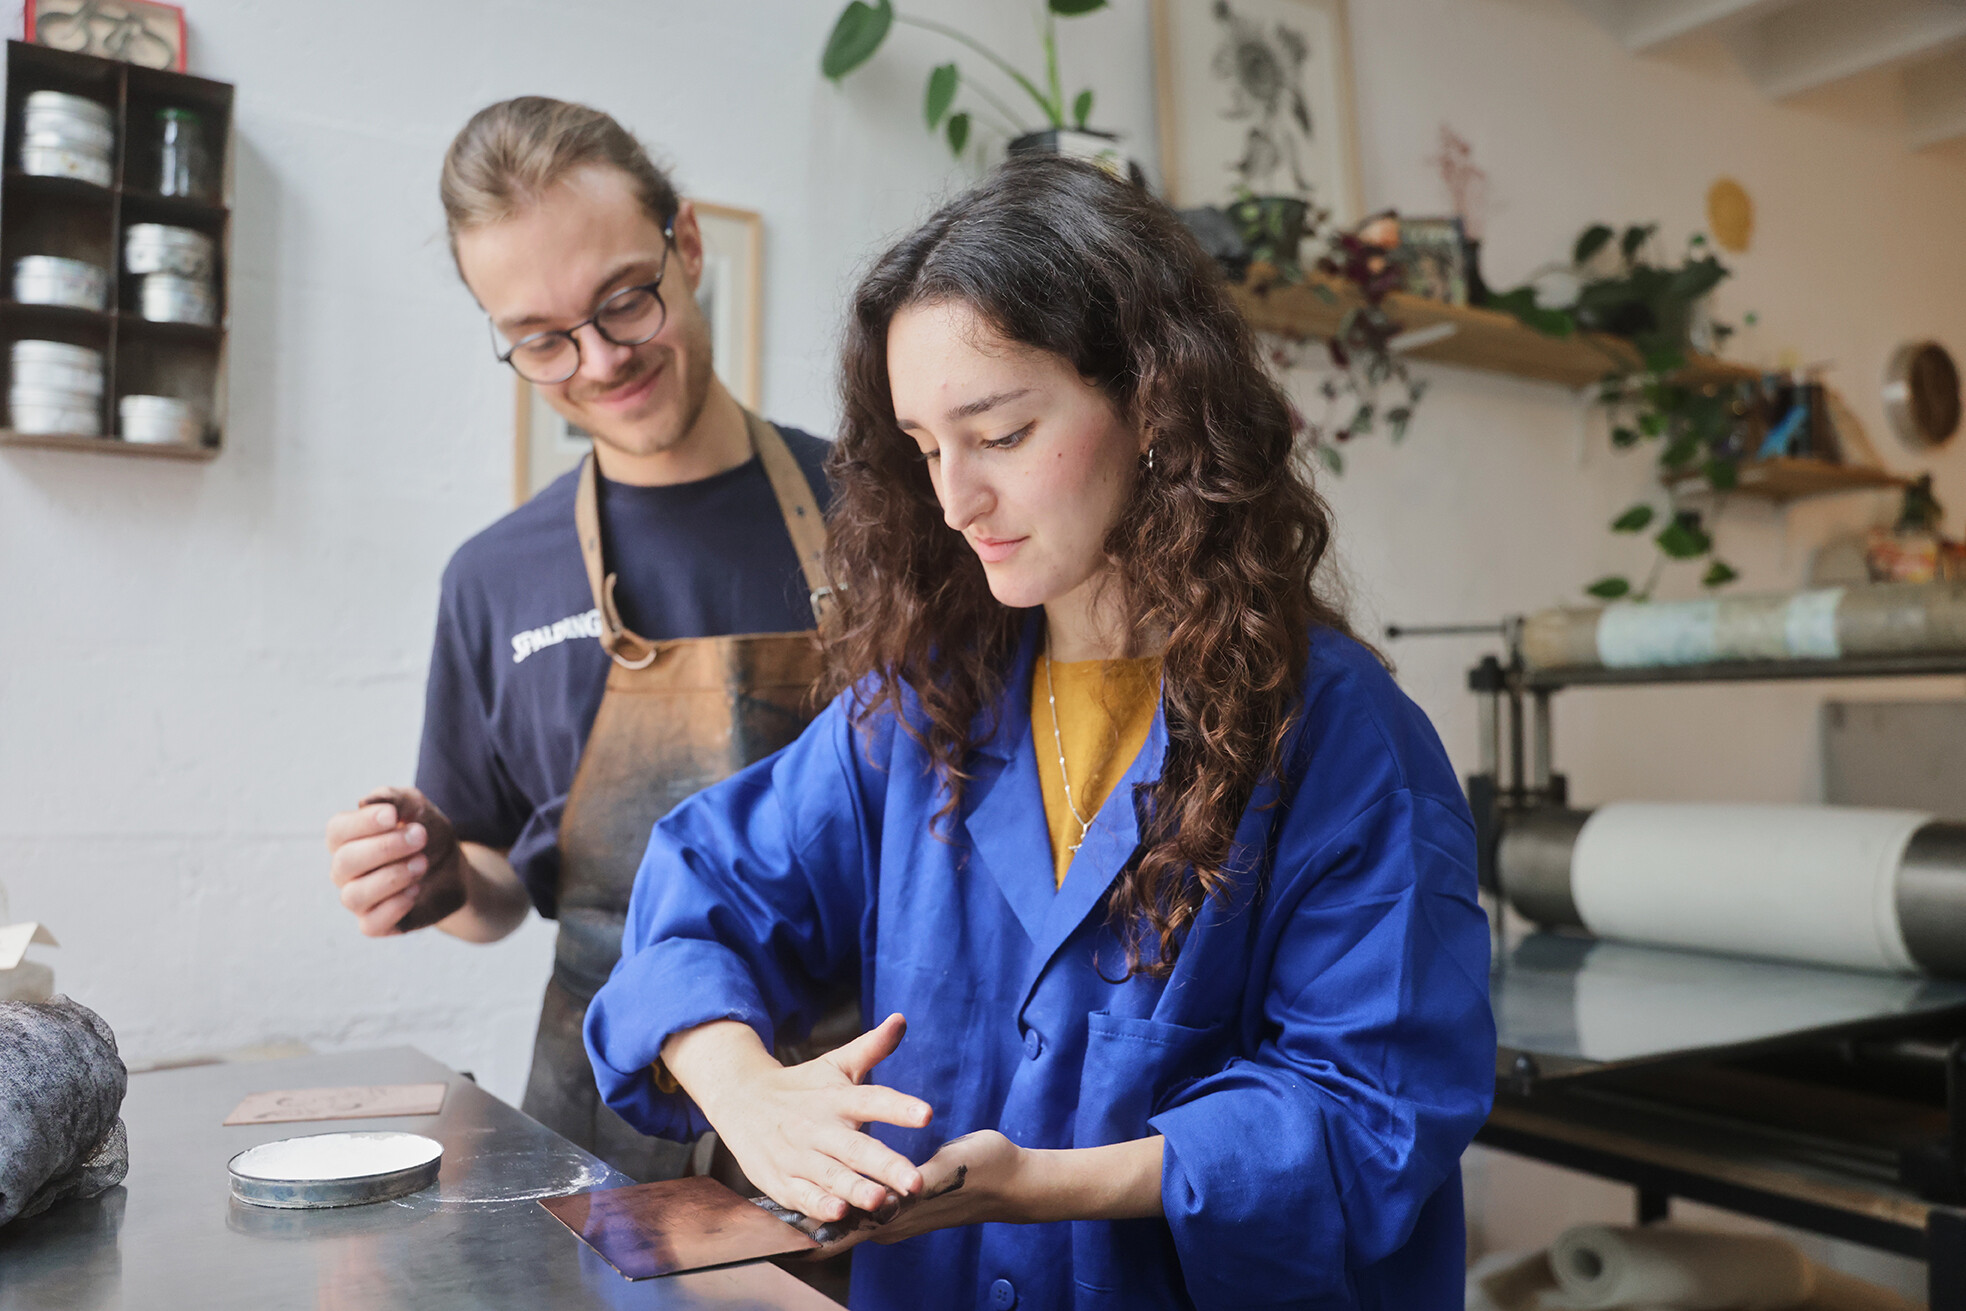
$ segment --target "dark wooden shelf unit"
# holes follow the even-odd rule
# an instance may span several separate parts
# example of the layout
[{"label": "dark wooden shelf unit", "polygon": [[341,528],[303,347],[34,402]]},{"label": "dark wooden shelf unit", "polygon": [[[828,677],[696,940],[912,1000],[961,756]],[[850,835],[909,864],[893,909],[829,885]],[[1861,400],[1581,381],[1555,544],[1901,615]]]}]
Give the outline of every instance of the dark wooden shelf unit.
[{"label": "dark wooden shelf unit", "polygon": [[[230,220],[231,136],[234,88],[228,83],[10,40],[8,44],[3,167],[0,171],[0,381],[0,403],[11,386],[11,344],[25,338],[63,341],[103,351],[105,378],[100,437],[73,434],[24,434],[0,426],[0,445],[206,461],[216,456],[224,440]],[[140,315],[139,280],[123,271],[123,238],[131,224],[159,223],[196,229],[213,237],[218,251],[214,279],[219,313],[214,327],[148,321]],[[18,167],[25,101],[29,93],[45,88],[85,96],[109,108],[116,132],[111,186],[25,174]],[[84,260],[110,272],[108,308],[102,312],[18,303],[11,299],[15,261],[36,253]],[[197,111],[220,195],[209,201],[158,195],[160,133],[156,113],[167,106]],[[166,395],[189,401],[210,416],[204,445],[188,446],[126,442],[117,435],[117,399],[132,394]]]}]

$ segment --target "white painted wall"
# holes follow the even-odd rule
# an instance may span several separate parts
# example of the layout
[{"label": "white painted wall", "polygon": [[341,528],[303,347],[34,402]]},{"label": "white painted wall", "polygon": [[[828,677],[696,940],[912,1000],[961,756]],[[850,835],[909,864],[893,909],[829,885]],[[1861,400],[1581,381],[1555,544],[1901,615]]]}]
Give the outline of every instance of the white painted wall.
[{"label": "white painted wall", "polygon": [[[766,220],[766,411],[822,432],[831,426],[834,332],[843,295],[870,251],[967,176],[919,126],[921,76],[948,48],[907,30],[842,90],[821,82],[815,63],[836,6],[811,0],[689,5],[669,0],[351,2],[334,8],[203,0],[192,11],[193,70],[239,83],[231,418],[228,451],[209,467],[14,450],[0,451],[0,869],[17,913],[51,923],[66,945],[48,954],[65,988],[104,1013],[139,1062],[282,1040],[333,1048],[409,1040],[516,1099],[551,940],[537,920],[500,947],[361,939],[332,899],[319,838],[325,814],[412,770],[438,573],[452,547],[508,505],[512,398],[444,252],[434,178],[447,139],[480,104],[527,91],[591,100],[645,134],[695,195],[761,210]],[[1746,352],[1838,361],[1834,376],[1897,469],[1937,468],[1941,493],[1966,510],[1966,452],[1920,463],[1892,446],[1873,396],[1883,360],[1898,339],[1928,333],[1966,351],[1966,254],[1957,239],[1966,178],[1956,159],[1905,156],[1892,113],[1855,93],[1774,107],[1716,50],[1637,60],[1560,0],[1353,0],[1363,178],[1370,203],[1438,213],[1447,201],[1428,162],[1442,121],[1468,136],[1492,179],[1487,274],[1503,287],[1562,250],[1584,222],[1660,219],[1674,239],[1700,223],[1705,186],[1723,172],[1741,179],[1759,205],[1757,240],[1720,303],[1764,317]],[[1597,420],[1560,389],[1442,368],[1406,443],[1362,440],[1329,490],[1364,621],[1486,618],[1573,598],[1586,578],[1646,563],[1646,549],[1602,530],[1648,484],[1641,460],[1610,455]],[[1615,797],[1808,799],[1817,793],[1813,710],[1825,687],[1573,693],[1559,703],[1558,757],[1585,803]],[[1066,26],[1068,69],[1098,87],[1099,118],[1155,158],[1145,0],[1120,0],[1112,14]],[[1858,496],[1776,512],[1746,504],[1727,513],[1720,543],[1753,588],[1793,585],[1824,535],[1889,510],[1889,497]],[[1473,761],[1473,713],[1459,681],[1479,644],[1442,642],[1392,652],[1464,769]],[[912,4],[1027,56],[1036,46],[1018,5]],[[1499,1241],[1521,1238],[1493,1208],[1485,1221]]]}]

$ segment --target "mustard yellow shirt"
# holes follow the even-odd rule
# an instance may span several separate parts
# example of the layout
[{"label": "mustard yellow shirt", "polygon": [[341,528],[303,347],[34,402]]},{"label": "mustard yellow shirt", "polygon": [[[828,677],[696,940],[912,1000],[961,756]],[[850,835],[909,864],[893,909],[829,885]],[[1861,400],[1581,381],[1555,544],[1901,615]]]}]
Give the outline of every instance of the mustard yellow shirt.
[{"label": "mustard yellow shirt", "polygon": [[[1095,822],[1098,811],[1145,744],[1159,702],[1161,657],[1048,663],[1041,655],[1033,671],[1031,701],[1033,740],[1055,866],[1055,885],[1061,886],[1083,833],[1072,807],[1089,822]],[[1060,741],[1064,755],[1064,774],[1060,772]],[[1071,790],[1069,805],[1065,785],[1068,777]],[[1051,716],[1055,698],[1056,734]]]}]

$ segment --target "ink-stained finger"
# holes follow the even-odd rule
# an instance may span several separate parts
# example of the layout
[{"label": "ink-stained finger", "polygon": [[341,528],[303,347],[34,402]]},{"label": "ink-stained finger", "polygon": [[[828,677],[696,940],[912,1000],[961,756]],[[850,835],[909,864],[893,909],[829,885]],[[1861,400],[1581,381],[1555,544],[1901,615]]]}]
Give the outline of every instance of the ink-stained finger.
[{"label": "ink-stained finger", "polygon": [[865,1178],[876,1181],[903,1197],[913,1196],[922,1188],[923,1175],[907,1158],[867,1134],[842,1129],[837,1134],[830,1134],[818,1146],[828,1154]]},{"label": "ink-stained finger", "polygon": [[841,1219],[849,1210],[849,1204],[833,1195],[820,1185],[808,1179],[792,1178],[787,1181],[789,1200],[781,1198],[781,1202],[794,1210],[803,1212],[806,1216],[824,1221]]},{"label": "ink-stained finger", "polygon": [[873,1122],[893,1124],[901,1127],[918,1128],[926,1126],[933,1118],[932,1108],[921,1099],[878,1084],[864,1084],[842,1091],[842,1112],[845,1117],[861,1124]]},{"label": "ink-stained finger", "polygon": [[881,1207],[888,1190],[883,1184],[865,1178],[835,1159],[825,1159],[814,1168],[815,1181],[822,1186],[834,1197],[853,1207],[870,1212]]}]

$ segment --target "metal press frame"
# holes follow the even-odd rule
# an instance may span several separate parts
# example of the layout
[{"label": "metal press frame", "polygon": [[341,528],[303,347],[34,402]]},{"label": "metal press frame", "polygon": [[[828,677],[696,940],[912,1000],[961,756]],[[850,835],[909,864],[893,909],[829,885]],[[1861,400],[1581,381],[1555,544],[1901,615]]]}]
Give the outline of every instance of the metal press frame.
[{"label": "metal press frame", "polygon": [[[1927,1262],[1930,1311],[1966,1311],[1966,1052],[1966,1040],[1951,1043],[1945,1058],[1950,1137],[1926,1166],[1928,1191],[1947,1200],[1932,1201],[1894,1181],[1803,1160],[1723,1132],[1662,1104],[1649,1115],[1626,1106],[1613,1113],[1538,1077],[1533,1060],[1518,1056],[1499,1072],[1495,1109],[1475,1140],[1483,1145],[1629,1185],[1634,1189],[1638,1224],[1664,1219],[1675,1196]],[[1554,769],[1552,697],[1564,688],[1949,675],[1966,677],[1966,655],[1862,658],[1832,661],[1747,661],[1635,669],[1544,669],[1527,667],[1521,653],[1521,618],[1499,624],[1388,628],[1387,636],[1501,635],[1507,657],[1485,656],[1468,672],[1468,687],[1477,697],[1479,771],[1465,780],[1478,834],[1480,886],[1499,898],[1497,851],[1510,812],[1568,804],[1567,779]],[[1491,919],[1500,935],[1500,904]]]}]

